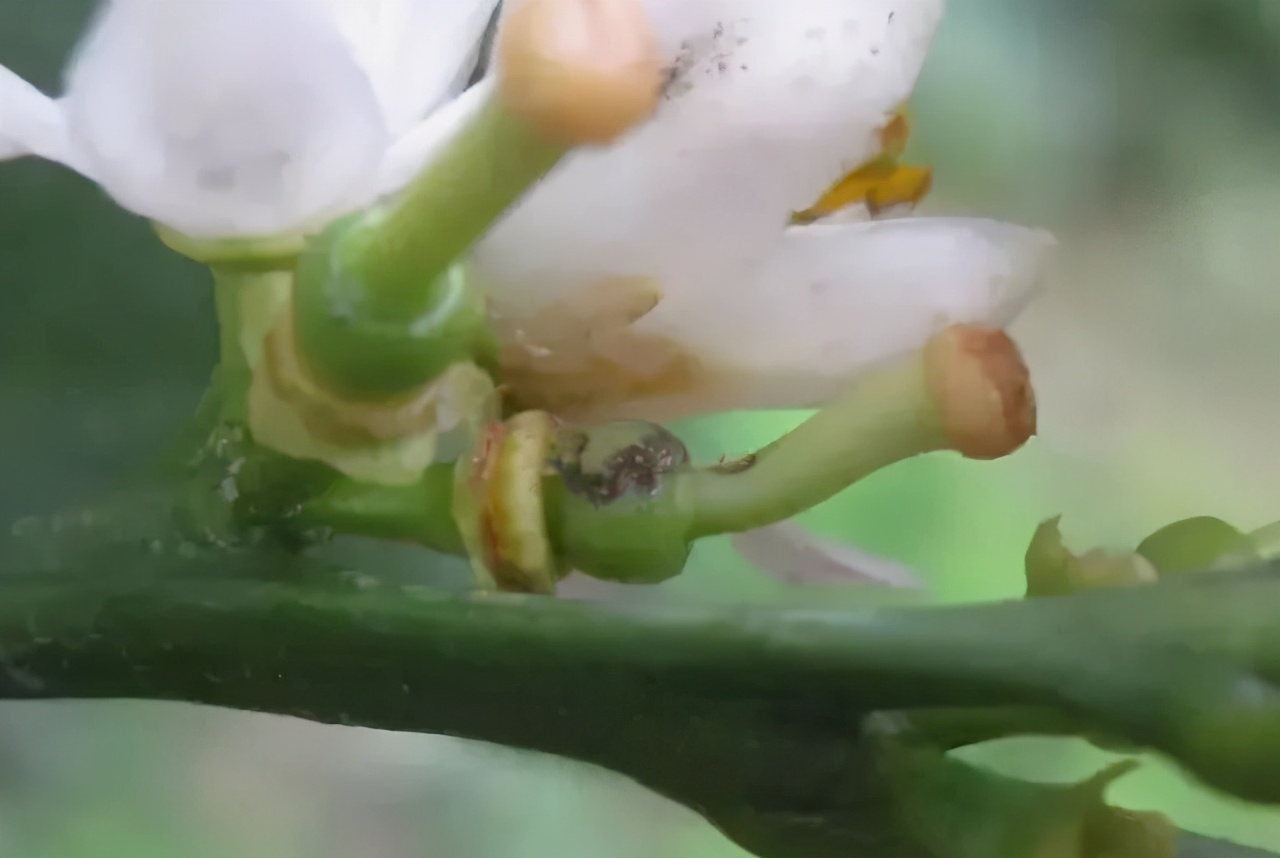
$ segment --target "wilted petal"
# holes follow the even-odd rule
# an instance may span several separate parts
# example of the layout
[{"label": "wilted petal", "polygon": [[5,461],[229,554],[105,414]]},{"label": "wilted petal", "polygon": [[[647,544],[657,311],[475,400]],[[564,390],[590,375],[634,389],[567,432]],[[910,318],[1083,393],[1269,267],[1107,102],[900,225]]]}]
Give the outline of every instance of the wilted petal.
[{"label": "wilted petal", "polygon": [[66,107],[72,144],[90,174],[124,207],[195,237],[253,236],[298,231],[367,203],[376,190],[373,176],[390,139],[375,92],[327,5],[307,0],[112,0],[82,45],[69,71]]},{"label": "wilted petal", "polygon": [[65,118],[60,105],[5,67],[0,66],[0,159],[34,155],[65,163],[70,161]]},{"label": "wilted petal", "polygon": [[931,335],[953,323],[1007,324],[1033,293],[1053,240],[1043,232],[985,219],[906,218],[846,225],[816,225],[788,229],[749,262],[697,280],[602,279],[566,297],[562,303],[529,312],[525,306],[495,304],[495,323],[504,343],[504,359],[514,399],[525,406],[547,407],[579,420],[630,417],[664,420],[692,414],[736,409],[816,406],[869,366],[922,346]]},{"label": "wilted petal", "polygon": [[403,135],[449,97],[460,91],[471,75],[482,37],[500,0],[328,0],[336,16],[371,81],[392,134]]},{"label": "wilted petal", "polygon": [[671,82],[655,117],[612,147],[575,153],[501,223],[479,247],[476,258],[500,300],[553,302],[591,282],[609,277],[646,277],[679,289],[740,263],[776,238],[794,212],[811,204],[844,173],[880,151],[879,131],[911,92],[941,13],[942,0],[648,0],[648,7],[672,62]]},{"label": "wilted petal", "polygon": [[730,538],[734,548],[741,557],[778,580],[790,584],[871,584],[909,589],[924,589],[925,584],[913,571],[895,561],[866,552],[851,545],[822,537],[809,531],[793,519],[737,534]]}]

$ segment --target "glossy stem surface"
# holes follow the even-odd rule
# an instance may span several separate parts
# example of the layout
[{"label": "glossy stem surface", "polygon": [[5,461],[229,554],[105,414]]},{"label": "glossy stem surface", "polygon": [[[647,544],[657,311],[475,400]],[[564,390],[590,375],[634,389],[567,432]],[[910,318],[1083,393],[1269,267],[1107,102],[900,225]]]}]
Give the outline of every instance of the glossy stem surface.
[{"label": "glossy stem surface", "polygon": [[341,477],[322,493],[302,504],[299,510],[299,524],[305,527],[330,528],[336,533],[412,542],[442,553],[465,557],[467,553],[457,526],[451,514],[454,485],[454,465],[450,463],[430,466],[418,482],[404,486],[380,486],[361,483]]},{"label": "glossy stem surface", "polygon": [[719,468],[688,470],[677,475],[677,494],[692,516],[692,538],[743,531],[785,520],[829,498],[876,470],[920,453],[948,448],[949,440],[927,387],[923,354],[916,354],[902,362],[872,370],[857,379],[852,386],[792,431],[738,463]]},{"label": "glossy stem surface", "polygon": [[532,132],[528,125],[510,114],[486,82],[484,93],[468,96],[480,99],[478,106],[435,159],[430,162],[401,196],[370,228],[352,268],[366,287],[374,314],[387,318],[413,318],[423,313],[433,297],[427,286],[438,281],[515,201],[553,168],[566,151],[564,147],[550,144]]}]

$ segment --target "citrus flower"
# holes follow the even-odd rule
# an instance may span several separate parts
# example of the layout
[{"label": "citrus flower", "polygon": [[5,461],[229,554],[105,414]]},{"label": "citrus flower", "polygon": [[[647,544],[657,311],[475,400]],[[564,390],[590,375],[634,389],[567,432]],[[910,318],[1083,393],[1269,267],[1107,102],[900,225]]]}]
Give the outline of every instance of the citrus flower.
[{"label": "citrus flower", "polygon": [[[899,163],[908,126],[903,107],[911,95],[944,10],[941,0],[643,0],[670,69],[656,115],[611,144],[575,150],[488,232],[469,257],[501,346],[504,389],[516,405],[588,422],[632,416],[657,421],[723,410],[818,406],[864,368],[915,349],[950,323],[1007,324],[1035,290],[1051,239],[1040,231],[978,218],[904,216],[930,187],[929,171]],[[188,237],[213,240],[307,234],[396,193],[463,127],[485,84],[471,88],[496,0],[108,0],[71,60],[63,96],[52,100],[0,66],[0,159],[32,154],[62,163],[94,180],[123,207]],[[310,437],[289,453],[327,461],[351,475],[389,482],[411,481],[437,452],[423,437],[441,430],[431,418],[406,421],[419,438],[376,438],[377,454],[341,455],[300,420],[280,438]],[[288,309],[287,281],[265,299],[275,320]],[[244,344],[253,366],[263,343]],[[274,330],[273,319],[258,319],[255,331]]]},{"label": "citrus flower", "polygon": [[67,67],[64,94],[54,101],[0,66],[0,158],[35,155],[65,164],[96,182],[123,207],[185,235],[203,239],[273,236],[315,230],[337,216],[362,209],[396,188],[387,177],[408,180],[418,164],[403,162],[424,122],[465,87],[497,0],[111,0],[102,6]]},{"label": "citrus flower", "polygon": [[[314,233],[339,216],[364,209],[411,180],[437,135],[432,122],[451,122],[448,108],[468,84],[499,0],[110,0],[102,4],[67,66],[64,95],[53,100],[0,66],[0,159],[34,155],[65,164],[97,182],[119,205],[189,239],[198,241],[260,240]],[[471,421],[469,410],[487,408],[493,385],[477,368],[461,364],[443,375],[438,384],[394,408],[353,416],[337,441],[311,415],[327,403],[297,403],[306,397],[266,384],[265,373],[256,371],[251,426],[261,442],[301,458],[320,459],[352,477],[405,483],[433,461],[439,448],[437,436]],[[243,350],[251,367],[259,368],[267,334],[289,313],[289,276],[263,277],[242,301]]]},{"label": "citrus flower", "polygon": [[[915,349],[950,323],[1008,324],[1035,291],[1052,239],[1044,232],[982,218],[905,217],[930,187],[930,171],[900,163],[910,125],[903,106],[915,87],[943,12],[943,0],[646,0],[671,64],[667,86],[655,117],[612,146],[576,152],[507,215],[477,247],[474,257],[503,346],[503,375],[516,402],[585,421],[631,418],[665,420],[726,410],[818,406],[863,369]],[[915,588],[922,584],[915,574],[890,561],[817,536],[791,521],[737,535],[733,545],[745,559],[791,583],[848,580]]]},{"label": "citrus flower", "polygon": [[474,255],[504,347],[504,375],[518,403],[585,420],[636,417],[660,420],[723,410],[817,406],[861,369],[922,345],[929,335],[954,322],[1007,324],[1033,292],[1051,239],[1043,232],[983,219],[901,216],[928,188],[928,172],[896,164],[908,128],[901,107],[911,95],[943,12],[943,0],[646,0],[670,59],[669,81],[655,117],[612,146],[577,151],[507,215],[478,247]]},{"label": "citrus flower", "polygon": [[[645,5],[669,58],[669,79],[657,115],[613,145],[577,150],[495,227],[472,255],[504,347],[505,379],[517,403],[582,420],[634,415],[659,420],[699,412],[818,404],[860,368],[920,346],[930,334],[953,322],[1006,323],[1032,292],[1050,239],[1039,231],[977,218],[880,218],[880,194],[908,206],[927,189],[927,174],[895,164],[906,138],[903,114],[944,9],[940,0],[648,0]],[[0,157],[34,154],[67,164],[95,180],[124,207],[190,237],[223,238],[306,232],[397,190],[466,114],[466,93],[496,0],[112,0],[104,5],[68,67],[66,94],[54,101],[0,68]]]}]

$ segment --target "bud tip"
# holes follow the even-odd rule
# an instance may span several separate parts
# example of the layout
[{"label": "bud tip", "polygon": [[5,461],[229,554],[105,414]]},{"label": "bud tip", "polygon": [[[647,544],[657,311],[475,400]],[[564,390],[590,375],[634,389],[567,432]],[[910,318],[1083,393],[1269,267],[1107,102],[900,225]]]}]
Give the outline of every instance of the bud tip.
[{"label": "bud tip", "polygon": [[1010,454],[1022,446],[1036,431],[1036,402],[1029,371],[1016,344],[1000,329],[971,325],[955,325],[939,333],[928,342],[925,352],[926,377],[930,393],[941,415],[946,432],[956,450],[972,459],[994,459]]}]

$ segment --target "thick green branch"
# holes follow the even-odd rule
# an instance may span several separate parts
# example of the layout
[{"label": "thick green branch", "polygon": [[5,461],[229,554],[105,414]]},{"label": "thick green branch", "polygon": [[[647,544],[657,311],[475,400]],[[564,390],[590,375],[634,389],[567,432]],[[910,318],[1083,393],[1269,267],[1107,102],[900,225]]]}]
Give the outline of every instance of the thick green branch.
[{"label": "thick green branch", "polygon": [[[1082,725],[1164,750],[1220,785],[1251,798],[1280,799],[1280,708],[1272,704],[1280,647],[1273,619],[1280,606],[1280,579],[1260,574],[1037,601],[950,609],[852,613],[826,610],[629,608],[542,598],[487,595],[458,599],[317,568],[286,573],[307,576],[307,587],[262,582],[258,575],[282,573],[268,555],[239,555],[262,568],[225,568],[217,579],[206,562],[195,576],[127,586],[85,573],[74,587],[11,578],[0,604],[1,698],[120,697],[181,700],[389,729],[442,733],[563,755],[614,769],[703,812],[750,848],[771,856],[913,855],[903,843],[868,852],[866,821],[883,815],[888,797],[867,758],[863,721],[873,711],[947,707],[1026,706],[1057,709]],[[825,819],[797,853],[775,849],[815,818]],[[897,828],[881,826],[877,848],[891,846]],[[1223,736],[1223,724],[1243,730]]]}]

